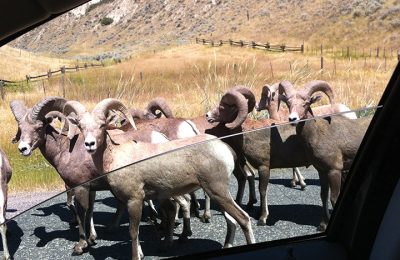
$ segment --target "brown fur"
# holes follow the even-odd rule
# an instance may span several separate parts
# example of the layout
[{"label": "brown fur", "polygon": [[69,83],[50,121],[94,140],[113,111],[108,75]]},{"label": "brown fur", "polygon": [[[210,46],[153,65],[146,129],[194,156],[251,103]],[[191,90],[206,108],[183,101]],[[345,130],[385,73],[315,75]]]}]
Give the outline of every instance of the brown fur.
[{"label": "brown fur", "polygon": [[11,166],[10,165],[8,159],[3,151],[0,148],[0,185],[1,189],[0,191],[3,198],[3,199],[0,203],[0,213],[1,217],[0,224],[0,231],[2,239],[3,249],[4,254],[3,255],[3,259],[11,259],[10,256],[7,243],[7,239],[6,235],[7,231],[7,227],[5,222],[6,220],[7,198],[8,198],[8,184],[11,178],[12,174]]}]

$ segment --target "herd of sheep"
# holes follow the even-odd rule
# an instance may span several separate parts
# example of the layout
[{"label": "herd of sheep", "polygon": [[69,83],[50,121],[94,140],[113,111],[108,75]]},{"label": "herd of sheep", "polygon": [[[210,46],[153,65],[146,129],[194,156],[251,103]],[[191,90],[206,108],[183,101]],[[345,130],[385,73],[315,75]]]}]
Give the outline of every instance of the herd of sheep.
[{"label": "herd of sheep", "polygon": [[[304,179],[297,167],[313,165],[318,172],[320,180],[323,217],[318,228],[324,231],[330,218],[329,200],[334,207],[339,194],[344,174],[349,168],[370,122],[370,118],[359,118],[344,105],[335,102],[332,88],[326,81],[314,80],[298,90],[288,80],[262,87],[262,95],[258,104],[252,91],[244,86],[236,86],[224,93],[218,105],[203,116],[189,119],[175,118],[164,99],[158,98],[150,102],[145,110],[127,108],[121,101],[109,98],[101,101],[90,111],[78,101],[68,101],[59,97],[47,97],[28,109],[20,100],[11,101],[10,107],[18,124],[18,132],[13,140],[22,155],[29,156],[37,147],[49,163],[55,168],[62,179],[68,192],[67,204],[73,213],[79,228],[79,241],[74,245],[73,254],[82,254],[87,247],[95,243],[97,236],[93,220],[93,209],[96,190],[110,190],[117,200],[117,209],[110,229],[118,227],[122,212],[127,208],[130,221],[129,230],[132,243],[132,259],[140,259],[143,255],[138,238],[139,223],[144,203],[148,203],[157,215],[153,202],[157,200],[167,232],[162,246],[169,247],[173,240],[173,231],[177,210],[181,207],[183,214],[183,231],[179,239],[185,240],[192,234],[190,226],[190,205],[199,207],[193,191],[203,188],[206,198],[204,213],[201,217],[204,222],[210,221],[210,199],[218,203],[227,223],[227,232],[224,247],[232,247],[237,222],[243,231],[248,244],[255,243],[249,215],[240,207],[244,193],[245,183],[249,183],[249,207],[257,202],[254,175],[258,172],[261,211],[257,225],[265,225],[268,217],[267,187],[270,177],[270,168],[293,168],[293,178],[290,184],[305,187]],[[6,241],[5,211],[7,200],[7,184],[11,177],[11,169],[5,154],[0,150],[1,189],[0,196],[0,213],[1,232],[5,258],[10,259]],[[229,191],[229,177],[232,173],[238,181],[238,193],[234,201]],[[257,111],[268,110],[269,119],[252,120],[248,115],[255,107]],[[317,92],[326,93],[331,105],[317,107],[311,106],[322,98]],[[317,117],[313,120],[302,120],[326,114],[341,114],[333,117]],[[54,124],[56,119],[63,122],[61,129]],[[156,164],[147,158],[158,155]],[[282,102],[287,105],[288,110],[280,108]]]}]

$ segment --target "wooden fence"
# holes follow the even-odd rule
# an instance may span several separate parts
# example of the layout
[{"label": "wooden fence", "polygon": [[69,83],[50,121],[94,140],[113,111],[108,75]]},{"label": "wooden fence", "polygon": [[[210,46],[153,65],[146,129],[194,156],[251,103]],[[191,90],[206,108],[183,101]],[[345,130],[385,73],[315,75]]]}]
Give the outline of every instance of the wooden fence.
[{"label": "wooden fence", "polygon": [[235,41],[230,39],[228,40],[211,40],[196,38],[196,44],[210,45],[214,47],[217,47],[225,45],[243,47],[250,47],[254,49],[260,49],[269,51],[282,52],[304,52],[304,44],[299,47],[297,47],[287,46],[283,44],[281,45],[275,45],[268,43],[259,43],[252,41],[242,41],[244,40]]}]

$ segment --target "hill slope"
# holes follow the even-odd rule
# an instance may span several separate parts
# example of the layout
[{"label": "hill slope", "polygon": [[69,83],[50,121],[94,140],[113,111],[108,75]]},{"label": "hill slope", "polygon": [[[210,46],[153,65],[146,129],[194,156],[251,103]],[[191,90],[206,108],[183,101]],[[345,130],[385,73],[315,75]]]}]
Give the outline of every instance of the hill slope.
[{"label": "hill slope", "polygon": [[377,0],[368,1],[362,0],[332,0],[328,1],[314,0],[276,0],[270,1],[250,0],[246,1],[232,0],[162,0],[155,1],[113,0],[102,0],[87,4],[62,16],[55,20],[38,28],[13,42],[13,46],[31,51],[64,54],[68,56],[87,55],[127,55],[144,48],[155,47],[170,44],[181,44],[196,37],[202,37],[218,39],[240,39],[276,43],[299,44],[304,41],[310,45],[344,46],[377,47],[399,48],[400,34],[400,0],[389,1]]}]

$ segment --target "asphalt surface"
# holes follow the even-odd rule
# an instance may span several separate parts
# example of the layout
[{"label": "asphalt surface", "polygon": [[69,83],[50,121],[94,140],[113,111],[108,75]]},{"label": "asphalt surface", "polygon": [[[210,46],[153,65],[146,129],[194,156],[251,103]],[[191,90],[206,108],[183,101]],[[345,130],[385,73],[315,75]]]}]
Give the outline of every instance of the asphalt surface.
[{"label": "asphalt surface", "polygon": [[[111,233],[106,232],[106,225],[111,222],[115,204],[114,197],[107,191],[97,193],[94,215],[95,226],[98,235],[97,244],[91,247],[82,256],[71,256],[73,246],[78,239],[78,229],[69,225],[71,215],[65,203],[66,195],[62,194],[12,219],[8,224],[10,234],[9,239],[9,249],[15,259],[130,259],[130,252],[131,248],[128,230],[128,216],[126,212],[119,229]],[[307,186],[305,190],[289,187],[292,169],[273,170],[268,188],[269,216],[266,226],[257,226],[259,203],[251,210],[245,209],[251,217],[253,230],[257,242],[268,241],[296,236],[317,233],[316,228],[321,218],[322,210],[319,195],[320,187],[317,173],[314,168],[300,168],[306,179]],[[193,234],[188,242],[182,243],[177,241],[183,225],[178,225],[175,231],[174,242],[173,246],[165,252],[160,251],[160,240],[162,233],[155,225],[147,221],[146,207],[142,218],[139,237],[146,259],[155,259],[195,253],[218,249],[222,247],[226,233],[226,224],[224,218],[218,210],[218,206],[212,203],[212,218],[211,223],[203,223],[195,217],[191,218]],[[234,246],[245,245],[244,236],[239,226],[236,232]],[[236,197],[236,180],[232,175],[231,180],[231,194]],[[202,192],[198,190],[198,195],[202,207],[204,202]],[[246,193],[243,203],[247,203],[247,186]]]}]

